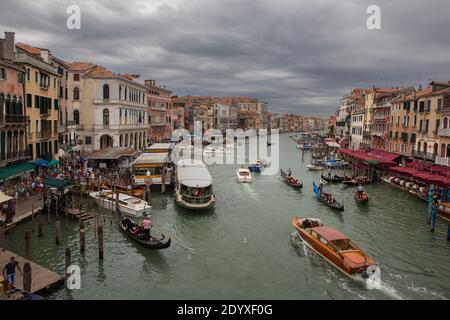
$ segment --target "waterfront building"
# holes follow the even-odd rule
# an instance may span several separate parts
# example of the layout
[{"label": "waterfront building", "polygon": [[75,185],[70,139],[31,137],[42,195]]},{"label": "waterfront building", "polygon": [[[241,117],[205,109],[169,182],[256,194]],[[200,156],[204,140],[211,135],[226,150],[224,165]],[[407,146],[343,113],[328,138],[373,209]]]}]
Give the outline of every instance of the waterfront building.
[{"label": "waterfront building", "polygon": [[68,74],[68,70],[71,64],[52,55],[50,55],[50,61],[53,66],[57,69],[57,72],[60,77],[57,84],[57,102],[55,101],[58,114],[58,127],[57,131],[58,135],[58,142],[60,146],[69,144],[68,117],[67,102],[68,104],[68,92],[67,88]]},{"label": "waterfront building", "polygon": [[442,110],[447,97],[448,88],[450,88],[450,83],[434,81],[424,88],[421,87],[409,94],[404,94],[392,100],[391,118],[390,116],[391,126],[389,148],[391,151],[399,153],[405,156],[434,161],[438,159],[437,156],[443,155],[447,156],[447,146],[445,138],[440,139],[439,133],[439,129],[444,128],[445,123],[441,124]]},{"label": "waterfront building", "polygon": [[146,80],[145,82],[148,92],[148,112],[149,116],[148,121],[149,123],[148,136],[152,142],[161,142],[162,140],[169,139],[171,135],[171,121],[170,117],[171,99],[171,91],[157,84],[155,80]]},{"label": "waterfront building", "polygon": [[185,127],[184,119],[185,117],[184,113],[186,109],[182,106],[176,106],[172,104],[171,103],[170,112],[169,110],[170,115],[170,119],[171,123],[170,124],[171,130],[179,129]]},{"label": "waterfront building", "polygon": [[[75,62],[70,65],[68,77],[68,90],[69,94],[68,107],[69,124],[74,123],[76,130],[76,143],[82,146],[84,150],[91,152],[110,147],[132,147],[136,150],[141,150],[146,144],[148,132],[147,87],[142,83],[137,75],[123,75],[117,74],[101,66],[83,62]],[[73,129],[69,125],[69,130]]]},{"label": "waterfront building", "polygon": [[15,63],[14,58],[15,34],[11,32],[5,32],[5,38],[0,39],[0,167],[8,165],[12,163],[30,159],[31,155],[27,150],[27,132],[28,118],[26,114],[26,109],[24,105],[24,83],[26,71],[24,67]]},{"label": "waterfront building", "polygon": [[226,104],[220,101],[214,104],[214,121],[215,129],[218,129],[224,132],[228,129],[236,129],[238,125],[238,104]]},{"label": "waterfront building", "polygon": [[351,112],[351,144],[350,146],[352,150],[357,150],[361,148],[363,139],[364,116],[365,114],[364,106],[359,106],[354,108]]},{"label": "waterfront building", "polygon": [[256,130],[260,128],[260,119],[258,114],[254,111],[250,111],[243,109],[245,110],[239,110],[238,113],[239,119],[238,128],[245,130],[250,129],[254,129]]},{"label": "waterfront building", "polygon": [[[389,139],[390,115],[392,106],[391,101],[398,96],[412,93],[413,88],[387,88],[383,89],[374,89],[373,102],[371,109],[372,114],[371,139],[371,147],[374,148],[388,151],[389,149],[388,143]],[[405,129],[409,124],[409,118],[408,114],[404,120],[405,124]]]},{"label": "waterfront building", "polygon": [[29,117],[29,124],[27,137],[28,149],[33,159],[45,158],[46,160],[52,159],[59,149],[58,140],[58,107],[59,109],[58,85],[62,78],[56,66],[52,65],[50,50],[46,49],[34,47],[23,43],[16,44],[15,61],[25,69],[26,76],[24,81],[25,88],[26,113]]},{"label": "waterfront building", "polygon": [[339,142],[343,146],[348,144],[348,140],[350,140],[350,113],[351,109],[350,104],[351,97],[347,95],[342,97],[340,101],[340,105],[337,109],[336,118],[336,128],[335,135]]}]

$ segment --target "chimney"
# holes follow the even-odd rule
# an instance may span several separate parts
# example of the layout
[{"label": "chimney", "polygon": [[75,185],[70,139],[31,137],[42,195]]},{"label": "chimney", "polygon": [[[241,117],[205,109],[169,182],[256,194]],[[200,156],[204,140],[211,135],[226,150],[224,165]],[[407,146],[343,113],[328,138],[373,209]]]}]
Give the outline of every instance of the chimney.
[{"label": "chimney", "polygon": [[0,39],[0,58],[11,61],[15,60],[14,59],[15,39],[15,33],[13,32],[5,32],[5,36],[4,39]]},{"label": "chimney", "polygon": [[156,81],[154,80],[145,80],[145,85],[148,86],[155,86]]},{"label": "chimney", "polygon": [[50,63],[50,51],[47,49],[41,49],[40,52],[41,57],[46,63]]}]

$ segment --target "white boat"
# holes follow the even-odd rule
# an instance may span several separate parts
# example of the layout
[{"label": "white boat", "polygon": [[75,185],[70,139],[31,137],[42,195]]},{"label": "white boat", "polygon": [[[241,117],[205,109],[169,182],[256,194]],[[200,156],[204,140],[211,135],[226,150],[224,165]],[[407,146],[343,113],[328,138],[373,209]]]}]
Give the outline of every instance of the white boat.
[{"label": "white boat", "polygon": [[175,201],[181,206],[188,209],[197,210],[210,208],[215,205],[215,198],[212,185],[213,180],[206,166],[203,162],[198,160],[185,159],[178,161],[177,165],[175,183]]},{"label": "white boat", "polygon": [[237,178],[239,183],[251,183],[252,181],[252,176],[250,170],[246,168],[238,168],[236,171]]},{"label": "white boat", "polygon": [[[140,218],[144,216],[144,214],[150,214],[152,207],[145,201],[141,199],[122,193],[118,193],[119,197],[118,201],[119,205],[119,209],[121,213],[127,216],[134,218]],[[90,197],[94,198],[98,204],[100,204],[103,209],[116,211],[116,201],[117,203],[116,194],[111,190],[103,190],[99,192],[97,191],[89,193]]]}]

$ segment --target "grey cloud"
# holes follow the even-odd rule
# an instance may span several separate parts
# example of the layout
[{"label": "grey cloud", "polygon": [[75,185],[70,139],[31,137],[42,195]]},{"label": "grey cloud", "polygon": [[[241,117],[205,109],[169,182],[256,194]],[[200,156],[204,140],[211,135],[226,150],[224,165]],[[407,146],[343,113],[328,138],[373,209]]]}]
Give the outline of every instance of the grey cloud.
[{"label": "grey cloud", "polygon": [[[219,0],[112,1],[65,0],[59,1],[3,0],[0,5],[0,31],[17,31],[17,41],[28,42],[33,45],[50,48],[54,54],[69,61],[87,60],[106,66],[117,72],[131,72],[155,79],[173,90],[175,94],[248,95],[258,97],[270,103],[272,111],[327,115],[334,111],[340,97],[354,87],[414,85],[436,77],[443,80],[450,80],[450,39],[448,15],[450,4],[447,0],[431,0],[426,3],[403,0],[392,1],[384,0],[371,1],[361,0],[335,1],[317,0],[305,1],[283,0],[277,1],[263,0],[257,1]],[[67,5],[78,4],[82,10],[82,30],[70,31],[65,28]],[[366,7],[375,3],[381,7],[383,30],[369,31],[366,27]]]}]

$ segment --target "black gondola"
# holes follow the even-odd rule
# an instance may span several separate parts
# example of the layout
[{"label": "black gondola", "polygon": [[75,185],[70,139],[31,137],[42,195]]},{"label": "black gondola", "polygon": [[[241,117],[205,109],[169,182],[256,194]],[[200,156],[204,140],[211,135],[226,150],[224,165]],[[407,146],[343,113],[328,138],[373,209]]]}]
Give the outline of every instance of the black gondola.
[{"label": "black gondola", "polygon": [[171,243],[171,238],[166,238],[163,233],[161,238],[158,238],[151,234],[149,239],[144,239],[144,235],[142,231],[138,231],[136,235],[132,230],[141,230],[141,228],[134,222],[120,213],[120,211],[117,211],[118,220],[120,229],[128,236],[136,242],[147,248],[152,249],[158,250],[168,248]]},{"label": "black gondola", "polygon": [[281,171],[281,177],[283,180],[283,182],[292,187],[296,189],[302,189],[303,187],[303,183],[299,180],[292,177],[296,181],[291,181],[290,182],[289,177],[291,177],[291,176],[282,170]]},{"label": "black gondola", "polygon": [[321,177],[324,181],[331,183],[339,183],[343,181],[343,177],[341,177],[337,175],[335,175],[330,179],[326,176],[322,174]]},{"label": "black gondola", "polygon": [[318,200],[329,207],[335,210],[340,211],[344,211],[344,205],[336,200],[332,203],[329,202],[328,199],[333,196],[332,195],[327,193],[322,193],[320,197],[318,197]]}]

